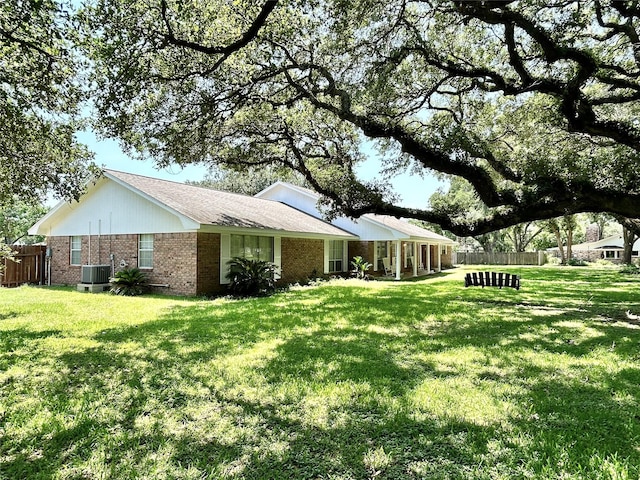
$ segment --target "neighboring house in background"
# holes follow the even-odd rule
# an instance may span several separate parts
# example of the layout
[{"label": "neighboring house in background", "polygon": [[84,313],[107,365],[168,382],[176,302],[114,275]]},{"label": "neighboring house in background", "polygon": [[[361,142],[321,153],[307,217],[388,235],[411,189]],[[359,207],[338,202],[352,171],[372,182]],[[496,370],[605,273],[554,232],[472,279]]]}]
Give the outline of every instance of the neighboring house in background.
[{"label": "neighboring house in background", "polygon": [[[349,242],[348,259],[359,255],[372,264],[374,272],[384,272],[386,264],[396,279],[400,279],[403,272],[415,276],[439,271],[444,267],[452,267],[452,249],[456,242],[448,238],[391,216],[366,214],[357,219],[342,217],[333,220],[332,224],[359,237],[359,242]],[[259,198],[274,200],[287,204],[316,218],[322,218],[322,213],[318,209],[319,194],[311,190],[283,182],[276,182],[255,196]]]},{"label": "neighboring house in background", "polygon": [[349,258],[360,254],[373,263],[384,256],[395,258],[397,278],[410,264],[414,275],[420,271],[418,262],[422,261],[425,271],[438,270],[450,260],[450,249],[443,257],[443,251],[454,243],[444,237],[430,237],[425,231],[394,218],[373,216],[354,225],[365,224],[373,233],[360,238],[359,229],[349,230],[344,227],[355,222],[338,219],[332,224],[296,205],[296,192],[289,187],[290,201],[268,198],[267,190],[253,197],[110,170],[106,170],[103,176],[89,186],[79,202],[60,202],[29,230],[29,234],[46,235],[50,260],[50,282],[54,284],[78,284],[81,280],[82,265],[110,265],[112,273],[123,266],[140,267],[158,292],[181,295],[205,295],[222,291],[227,283],[228,260],[236,256],[272,261],[278,268],[280,282],[284,284],[307,280],[311,276],[349,271]]},{"label": "neighboring house in background", "polygon": [[[620,234],[610,236],[597,241],[578,244],[572,246],[572,256],[579,259],[592,262],[602,259],[608,260],[619,264],[622,260],[624,248],[624,243],[623,236]],[[632,260],[637,260],[639,257],[640,243],[640,239],[634,243],[632,250]],[[558,257],[560,256],[558,247],[554,247],[546,250]]]}]

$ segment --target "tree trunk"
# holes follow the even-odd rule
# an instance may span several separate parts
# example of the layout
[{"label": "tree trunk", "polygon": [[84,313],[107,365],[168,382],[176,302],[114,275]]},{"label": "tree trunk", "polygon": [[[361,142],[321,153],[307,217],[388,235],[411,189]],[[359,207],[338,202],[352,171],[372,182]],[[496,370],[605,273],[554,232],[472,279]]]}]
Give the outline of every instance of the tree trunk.
[{"label": "tree trunk", "polygon": [[623,236],[624,246],[622,262],[624,264],[632,264],[632,254],[633,246],[638,237],[636,236],[635,232],[632,231],[624,226],[623,227]]},{"label": "tree trunk", "polygon": [[564,251],[564,246],[562,241],[561,232],[559,228],[555,226],[552,226],[552,230],[555,235],[558,247],[560,252],[561,264],[566,264],[566,259]]}]

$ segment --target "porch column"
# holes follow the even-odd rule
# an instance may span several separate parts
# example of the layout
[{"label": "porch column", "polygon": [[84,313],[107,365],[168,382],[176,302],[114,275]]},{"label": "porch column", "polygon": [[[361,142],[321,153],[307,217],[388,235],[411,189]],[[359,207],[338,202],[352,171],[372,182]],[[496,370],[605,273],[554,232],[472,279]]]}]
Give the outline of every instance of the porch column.
[{"label": "porch column", "polygon": [[427,243],[426,254],[427,256],[426,261],[426,265],[427,273],[430,273],[431,269],[431,260],[430,249],[430,245],[431,244]]},{"label": "porch column", "polygon": [[437,272],[441,272],[441,246],[439,243],[437,246],[438,251],[437,258]]},{"label": "porch column", "polygon": [[418,248],[418,244],[417,242],[413,242],[413,254],[412,258],[413,276],[416,277],[418,273],[418,254],[417,250]]},{"label": "porch column", "polygon": [[395,264],[396,274],[395,279],[400,281],[401,277],[401,242],[400,240],[396,240],[395,244],[396,248],[395,247],[396,253]]}]

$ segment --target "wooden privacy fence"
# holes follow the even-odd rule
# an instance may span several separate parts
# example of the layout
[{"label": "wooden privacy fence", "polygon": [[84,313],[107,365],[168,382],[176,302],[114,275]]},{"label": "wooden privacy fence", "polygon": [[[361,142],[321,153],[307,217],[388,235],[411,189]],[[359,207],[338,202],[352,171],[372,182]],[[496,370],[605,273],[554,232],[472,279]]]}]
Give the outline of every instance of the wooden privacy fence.
[{"label": "wooden privacy fence", "polygon": [[546,261],[546,256],[544,252],[541,251],[537,252],[529,252],[485,253],[470,253],[456,252],[454,262],[455,264],[480,265],[543,265]]},{"label": "wooden privacy fence", "polygon": [[13,246],[11,247],[16,253],[15,258],[18,262],[8,259],[4,259],[4,270],[0,275],[0,285],[3,287],[13,287],[28,283],[42,284],[46,281],[45,262],[46,246]]}]

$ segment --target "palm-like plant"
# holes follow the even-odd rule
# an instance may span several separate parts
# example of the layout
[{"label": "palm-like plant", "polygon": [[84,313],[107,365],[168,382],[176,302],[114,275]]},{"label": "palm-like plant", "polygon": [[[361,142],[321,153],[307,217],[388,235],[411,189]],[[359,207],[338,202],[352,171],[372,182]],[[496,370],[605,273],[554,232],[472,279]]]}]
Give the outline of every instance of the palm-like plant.
[{"label": "palm-like plant", "polygon": [[126,268],[115,273],[114,277],[110,278],[111,287],[110,292],[114,294],[126,296],[134,296],[142,294],[147,282],[147,276],[137,268],[133,268]]},{"label": "palm-like plant", "polygon": [[352,272],[356,278],[361,279],[367,279],[367,271],[371,268],[372,264],[364,260],[363,256],[355,256],[351,262],[352,268]]},{"label": "palm-like plant", "polygon": [[256,296],[269,295],[275,291],[275,279],[276,265],[268,261],[247,259],[240,257],[234,257],[228,263],[230,270],[226,277],[230,280],[229,290],[233,295],[244,296]]}]

